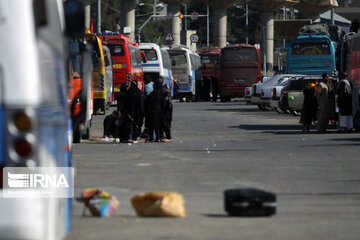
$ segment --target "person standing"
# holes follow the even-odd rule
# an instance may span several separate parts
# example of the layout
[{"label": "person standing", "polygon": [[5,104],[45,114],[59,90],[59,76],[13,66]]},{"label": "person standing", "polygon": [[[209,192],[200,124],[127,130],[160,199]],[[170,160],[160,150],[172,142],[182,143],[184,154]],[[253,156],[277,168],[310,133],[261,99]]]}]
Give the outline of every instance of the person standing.
[{"label": "person standing", "polygon": [[316,121],[316,117],[317,111],[318,106],[316,96],[316,87],[315,83],[309,83],[303,91],[304,99],[304,100],[302,108],[302,112],[300,120],[300,123],[303,124],[303,132],[307,131],[308,133],[310,130],[310,128],[313,121]]},{"label": "person standing", "polygon": [[129,133],[130,141],[135,143],[140,134],[142,124],[142,120],[144,112],[144,108],[142,92],[141,91],[138,87],[137,81],[133,81],[132,80],[130,89],[127,91],[126,106],[126,111],[128,115],[128,119],[130,123],[128,126],[130,126],[130,129],[128,129]]},{"label": "person standing", "polygon": [[148,142],[153,142],[154,140],[154,132],[156,137],[156,142],[160,142],[160,138],[161,118],[161,101],[162,97],[161,90],[161,83],[158,81],[154,81],[154,89],[147,98],[147,102],[148,112],[150,119],[150,123],[149,132],[150,138],[145,141]]},{"label": "person standing", "polygon": [[154,89],[152,80],[151,76],[147,75],[145,75],[144,78],[145,82],[144,93],[144,116],[145,120],[144,129],[142,135],[143,138],[149,139],[149,131],[151,123],[150,116],[148,110],[148,103],[147,99],[148,97]]},{"label": "person standing", "polygon": [[329,120],[333,119],[334,111],[333,101],[334,97],[334,89],[332,84],[330,81],[330,76],[327,72],[322,75],[322,81],[318,83],[317,88],[317,100],[318,104],[317,123],[317,132],[320,133],[326,133],[329,124]]},{"label": "person standing", "polygon": [[352,91],[353,87],[352,83],[348,80],[347,79],[347,74],[346,72],[342,72],[339,77],[340,77],[340,80],[338,85],[337,92],[338,97],[337,102],[339,110],[339,131],[342,132],[352,132],[353,125],[352,106]]},{"label": "person standing", "polygon": [[[171,98],[171,93],[169,88],[167,84],[164,84],[163,87],[162,91],[161,112],[161,134],[160,139],[161,137],[161,142],[170,142],[172,141],[171,132],[171,124],[172,120],[173,108]],[[165,136],[164,138],[164,134],[165,132]]]}]

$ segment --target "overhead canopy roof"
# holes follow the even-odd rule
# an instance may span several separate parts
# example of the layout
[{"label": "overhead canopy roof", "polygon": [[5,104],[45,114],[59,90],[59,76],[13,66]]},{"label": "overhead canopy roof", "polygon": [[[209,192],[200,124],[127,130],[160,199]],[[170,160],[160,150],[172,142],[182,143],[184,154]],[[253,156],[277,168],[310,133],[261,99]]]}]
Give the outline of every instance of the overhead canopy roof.
[{"label": "overhead canopy roof", "polygon": [[319,14],[324,12],[330,10],[331,8],[338,7],[338,4],[336,0],[301,0],[299,4],[297,4],[296,8],[301,12],[308,15],[319,15]]},{"label": "overhead canopy roof", "polygon": [[259,10],[274,10],[285,5],[288,6],[297,4],[301,1],[299,0],[243,0],[242,2],[250,5]]}]

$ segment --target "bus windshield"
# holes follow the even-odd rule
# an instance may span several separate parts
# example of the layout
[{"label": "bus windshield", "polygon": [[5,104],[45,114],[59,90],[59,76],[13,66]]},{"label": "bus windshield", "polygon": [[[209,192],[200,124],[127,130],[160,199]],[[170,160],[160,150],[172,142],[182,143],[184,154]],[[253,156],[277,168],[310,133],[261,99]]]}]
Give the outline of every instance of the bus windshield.
[{"label": "bus windshield", "polygon": [[230,49],[224,49],[223,53],[223,62],[226,63],[232,63],[243,62],[247,61],[258,62],[257,53],[256,49],[254,48],[232,48],[234,49],[228,48]]},{"label": "bus windshield", "polygon": [[176,63],[175,64],[175,66],[180,65],[187,64],[187,60],[186,53],[184,52],[176,52],[173,51],[169,52],[169,54],[172,62]]},{"label": "bus windshield", "polygon": [[305,56],[324,55],[330,55],[330,46],[328,42],[297,42],[299,43],[294,43],[292,44],[291,53],[292,56]]},{"label": "bus windshield", "polygon": [[202,63],[205,64],[217,64],[219,60],[219,56],[217,55],[202,55],[201,58]]},{"label": "bus windshield", "polygon": [[125,56],[123,45],[109,44],[108,47],[109,48],[111,52],[111,56],[114,57]]}]

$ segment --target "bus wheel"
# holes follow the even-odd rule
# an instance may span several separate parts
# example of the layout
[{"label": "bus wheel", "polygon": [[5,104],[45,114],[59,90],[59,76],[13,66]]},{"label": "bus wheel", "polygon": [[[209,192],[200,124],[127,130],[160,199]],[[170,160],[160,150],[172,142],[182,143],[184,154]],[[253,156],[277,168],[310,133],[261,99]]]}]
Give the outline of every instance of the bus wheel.
[{"label": "bus wheel", "polygon": [[227,102],[231,101],[231,98],[229,97],[220,96],[221,103],[222,102]]}]

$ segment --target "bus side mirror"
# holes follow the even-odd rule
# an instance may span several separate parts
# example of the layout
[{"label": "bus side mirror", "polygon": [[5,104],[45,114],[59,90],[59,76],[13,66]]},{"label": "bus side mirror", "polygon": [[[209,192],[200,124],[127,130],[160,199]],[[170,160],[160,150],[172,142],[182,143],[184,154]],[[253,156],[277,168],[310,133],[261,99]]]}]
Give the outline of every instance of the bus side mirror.
[{"label": "bus side mirror", "polygon": [[140,55],[143,63],[147,63],[147,59],[145,53],[144,52],[140,52]]},{"label": "bus side mirror", "polygon": [[176,63],[174,59],[171,60],[171,65],[174,66],[176,65]]},{"label": "bus side mirror", "polygon": [[73,0],[67,0],[64,4],[65,19],[66,25],[66,35],[71,38],[81,38],[84,36],[85,30],[85,11],[83,3],[81,1]]}]

